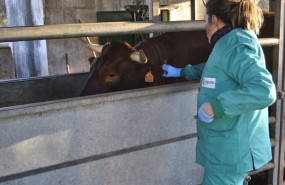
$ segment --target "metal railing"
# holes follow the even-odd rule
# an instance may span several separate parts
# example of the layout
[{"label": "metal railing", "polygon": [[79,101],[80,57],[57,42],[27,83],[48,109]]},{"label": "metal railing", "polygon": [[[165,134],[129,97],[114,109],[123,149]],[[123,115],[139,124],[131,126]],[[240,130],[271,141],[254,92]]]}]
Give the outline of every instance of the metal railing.
[{"label": "metal railing", "polygon": [[[54,39],[73,38],[77,37],[96,36],[120,35],[129,34],[148,33],[153,32],[167,32],[186,31],[205,30],[205,21],[173,21],[171,22],[115,22],[93,23],[64,24],[47,25],[28,27],[18,27],[0,28],[0,42],[24,41],[33,40]],[[260,40],[261,45],[266,46],[275,46],[279,44],[279,39],[275,38],[265,38]]]},{"label": "metal railing", "polygon": [[91,36],[106,36],[113,35],[136,34],[140,33],[161,32],[173,32],[178,31],[197,30],[201,30],[205,29],[205,21],[176,21],[174,22],[115,22],[93,23],[64,24],[50,25],[37,26],[31,27],[18,27],[0,28],[0,42],[20,41],[27,40],[57,39],[68,38],[82,37]]},{"label": "metal railing", "polygon": [[0,43],[0,49],[3,48],[10,48],[10,47],[9,43]]}]

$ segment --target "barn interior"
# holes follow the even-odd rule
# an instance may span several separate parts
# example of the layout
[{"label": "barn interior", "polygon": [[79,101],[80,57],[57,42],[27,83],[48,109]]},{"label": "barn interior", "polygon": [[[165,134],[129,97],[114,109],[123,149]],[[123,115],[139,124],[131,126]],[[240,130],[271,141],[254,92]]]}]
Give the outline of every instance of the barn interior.
[{"label": "barn interior", "polygon": [[[1,96],[2,107],[44,101],[74,97],[78,96],[78,89],[82,88],[75,85],[73,79],[63,75],[82,73],[74,76],[82,76],[78,81],[78,85],[83,84],[80,79],[85,77],[90,68],[88,59],[95,54],[82,45],[78,38],[71,38],[67,39],[57,39],[25,41],[3,43],[0,50],[1,60],[1,80],[14,79],[27,79],[24,81],[6,81],[2,83],[5,87],[1,94],[11,93],[10,99],[5,96]],[[2,25],[10,27],[62,24],[70,24],[100,22],[133,21],[168,21],[191,20],[191,10],[190,1],[184,1],[180,0],[172,1],[152,1],[136,0],[138,1],[125,0],[115,3],[112,1],[88,1],[84,0],[80,1],[75,0],[69,1],[26,1],[12,0],[10,1],[2,1],[1,7],[2,9]],[[134,34],[132,35],[124,35],[93,37],[89,38],[92,43],[103,44],[111,40],[119,40],[126,41],[133,46],[144,38],[148,38],[154,34]],[[46,86],[42,86],[43,81],[47,81],[64,78],[68,87],[68,91],[60,90],[62,86],[54,86],[58,83],[46,83]],[[22,91],[31,93],[34,95],[27,95],[27,98],[16,100],[16,97],[21,97],[20,93],[16,95],[14,89],[16,84],[25,90]],[[204,8],[201,0],[198,4],[195,19],[200,20],[204,19]],[[36,90],[31,89],[43,89],[40,93]],[[56,90],[51,94],[50,89]],[[14,16],[15,12],[21,16]],[[38,81],[39,87],[34,83]],[[39,79],[33,79],[38,77],[42,77]],[[30,80],[32,85],[29,85]]]},{"label": "barn interior", "polygon": [[[0,94],[0,98],[2,103],[1,107],[46,101],[74,97],[78,96],[78,85],[83,84],[82,79],[86,78],[86,73],[89,72],[90,66],[88,59],[97,55],[82,45],[78,38],[70,38],[68,39],[56,39],[6,42],[2,42],[0,48],[0,74],[1,86],[5,87]],[[123,0],[117,3],[110,1],[91,1],[83,0],[79,1],[75,0],[69,1],[30,1],[11,0],[7,1],[1,1],[1,27],[7,27],[30,26],[44,25],[65,24],[92,23],[94,22],[139,21],[152,21],[156,22],[165,21],[203,20],[205,10],[203,1],[167,0],[162,1],[128,0]],[[120,40],[125,41],[134,46],[140,41],[161,34],[159,33],[150,33],[146,34],[118,35],[112,36],[88,37],[91,43],[99,44],[103,45],[110,40]],[[24,90],[19,93],[28,92],[27,98],[16,100],[23,95],[15,93],[15,84]],[[256,2],[267,12],[270,7],[270,2],[264,0]],[[68,87],[64,89],[60,88],[62,83],[49,83],[49,81],[56,81],[56,79],[64,79]],[[73,76],[81,76],[75,84]],[[12,95],[8,97],[2,95],[8,93]],[[190,5],[195,2],[195,7]],[[16,12],[19,16],[13,16]],[[56,91],[51,93],[50,89]],[[21,80],[13,81],[20,78]],[[40,93],[38,89],[41,89]]]},{"label": "barn interior", "polygon": [[[169,98],[173,103],[181,99],[180,95],[190,97],[196,96],[197,90],[197,84],[184,83],[174,87],[170,86],[155,88],[149,90],[127,91],[125,95],[121,92],[84,98],[78,107],[74,108],[81,99],[77,98],[87,77],[90,66],[88,58],[99,54],[95,53],[82,46],[78,38],[66,38],[62,39],[54,39],[5,42],[0,42],[0,123],[10,123],[15,127],[21,123],[20,116],[32,115],[38,119],[42,116],[46,116],[52,120],[52,127],[57,128],[57,120],[53,121],[52,113],[58,111],[66,116],[62,117],[58,116],[61,124],[73,114],[86,113],[80,108],[85,107],[90,108],[93,104],[97,105],[86,111],[91,115],[93,110],[97,115],[102,111],[106,114],[116,106],[128,107],[137,103],[134,98],[138,93],[138,101],[144,105],[152,101],[159,103],[155,108],[159,108],[158,105],[169,106],[165,101]],[[47,25],[126,21],[136,22],[151,21],[155,22],[168,21],[203,20],[205,11],[203,1],[183,0],[122,0],[118,1],[88,0],[33,0],[29,1],[15,0],[2,0],[0,4],[0,26],[5,28]],[[54,175],[53,166],[57,170],[65,169],[65,166],[76,166],[76,162],[81,165],[82,179],[70,183],[92,184],[92,174],[86,168],[94,169],[94,166],[83,166],[91,160],[98,160],[100,164],[96,163],[108,175],[101,181],[109,184],[128,181],[137,184],[164,182],[163,180],[144,181],[133,174],[129,174],[124,171],[124,166],[119,160],[105,161],[106,155],[117,156],[105,148],[102,143],[102,149],[100,143],[114,142],[115,136],[111,140],[96,142],[100,147],[96,148],[99,152],[90,151],[81,155],[77,147],[70,147],[72,152],[77,151],[74,158],[69,150],[60,149],[61,153],[66,153],[66,159],[55,157],[58,161],[34,163],[32,167],[24,167],[18,171],[9,169],[7,173],[0,173],[0,183],[17,183],[18,178],[22,184],[34,183],[41,179],[38,174],[44,173],[44,179],[50,182],[49,178],[54,177],[60,183],[60,177],[64,177],[65,172],[60,172],[58,179],[56,172]],[[156,142],[162,140],[166,143],[175,142],[176,137],[180,137],[179,142],[184,142],[185,138],[190,140],[191,148],[187,148],[188,152],[193,150],[195,133],[195,127],[183,132],[183,125],[168,136],[163,135],[173,126],[166,127],[156,135],[157,129],[151,126],[152,139],[139,138],[133,146],[140,145],[147,150],[156,147]],[[113,39],[126,41],[134,45],[141,40],[159,35],[161,33],[146,33],[141,34],[106,36],[94,36],[89,38],[92,43],[103,44]],[[53,128],[49,128],[48,132],[44,132],[45,126],[48,122],[43,121],[38,136],[58,142],[50,138],[54,136],[61,141],[65,141],[71,134],[65,130],[67,124],[58,126],[59,130],[52,136]],[[186,184],[196,183],[200,182],[202,170],[195,166],[191,166],[191,174],[192,182],[182,181]],[[275,9],[274,1],[264,0],[254,0],[266,11],[271,11]],[[125,180],[104,168],[105,163],[114,170],[118,166],[123,169],[122,173],[127,175]],[[157,173],[164,176],[173,175],[186,180],[185,174],[175,170],[175,174],[161,169]],[[131,154],[140,150],[127,145],[133,141],[123,140],[119,144],[130,150]],[[151,107],[149,111],[138,106],[131,107],[146,112],[143,116],[147,117],[155,109]],[[120,126],[130,127],[123,124],[126,120],[120,120],[121,116],[112,114],[110,119],[119,119]],[[86,116],[83,121],[75,120],[79,123],[85,122],[91,125],[92,116]],[[26,126],[33,129],[38,120],[29,122],[24,120]],[[22,134],[19,139],[22,152],[25,145],[24,141],[26,137]],[[187,161],[183,166],[184,158],[177,163],[186,169],[192,162]],[[124,147],[116,148],[114,143],[114,150],[125,156],[129,152],[121,151]],[[266,181],[273,180],[275,171],[266,175]],[[100,128],[96,126],[96,134],[103,137]],[[154,117],[160,122],[166,122],[170,125],[165,119],[161,120],[158,115]],[[101,179],[101,174],[100,170],[96,172],[95,177]],[[140,115],[138,112],[126,121],[129,121]],[[150,174],[144,169],[140,169],[146,177]],[[113,177],[118,181],[111,182],[106,177]],[[135,163],[136,158],[132,155],[130,164]],[[175,153],[169,157],[175,158],[182,157]],[[162,155],[161,161],[167,160],[168,155]],[[103,127],[106,131],[110,127],[109,122]],[[68,108],[74,109],[72,113],[65,113]],[[182,150],[186,143],[181,146],[172,146]],[[133,121],[137,123],[131,129],[139,126],[140,121]],[[147,129],[142,129],[140,134],[150,131]],[[123,134],[128,134],[132,131],[122,130]],[[75,175],[77,170],[72,169],[70,174]],[[92,146],[90,136],[87,146]],[[23,165],[20,161],[12,167]],[[195,111],[195,107],[183,106]],[[67,180],[62,179],[63,184],[69,184]],[[170,97],[170,93],[176,93],[174,98]],[[160,117],[166,116],[168,113],[161,113]],[[274,168],[274,164],[270,164],[269,169]],[[191,102],[195,106],[195,101],[191,98]],[[145,146],[147,142],[151,142],[150,146]],[[156,168],[149,164],[149,169]],[[106,123],[99,120],[97,124]],[[0,151],[0,156],[10,152],[4,153]],[[117,127],[111,130],[116,133]],[[78,141],[70,141],[71,145]],[[161,153],[167,153],[165,148]],[[127,164],[128,159],[122,159]],[[173,119],[178,120],[172,113]],[[54,101],[66,99],[68,101]],[[98,116],[102,120],[108,119]],[[36,153],[42,149],[35,149]],[[131,171],[131,164],[127,170]],[[153,162],[159,158],[154,157]],[[8,129],[11,134],[13,129]],[[263,185],[259,181],[257,185]],[[182,119],[187,120],[188,116]],[[185,92],[190,92],[187,96]],[[31,110],[34,106],[36,110]],[[158,100],[152,97],[158,97]],[[160,128],[165,126],[156,126]],[[83,174],[84,170],[88,171]],[[195,121],[191,119],[191,123]]]}]

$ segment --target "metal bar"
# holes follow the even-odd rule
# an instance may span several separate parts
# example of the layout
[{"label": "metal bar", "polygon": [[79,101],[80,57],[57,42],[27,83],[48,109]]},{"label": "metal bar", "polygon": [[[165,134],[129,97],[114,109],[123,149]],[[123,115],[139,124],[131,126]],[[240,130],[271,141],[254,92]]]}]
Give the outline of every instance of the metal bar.
[{"label": "metal bar", "polygon": [[[273,63],[273,78],[276,84],[277,91],[284,91],[284,78],[283,74],[284,68],[284,39],[284,12],[285,0],[275,0],[275,7],[274,30],[274,37],[279,38],[279,46],[274,48],[273,55],[274,56]],[[284,140],[282,139],[284,134],[284,130],[283,115],[283,111],[282,113],[284,107],[282,99],[278,99],[275,104],[276,112],[275,137],[276,145],[274,149],[274,162],[276,166],[273,171],[273,185],[282,184],[283,180],[284,166]]]},{"label": "metal bar", "polygon": [[149,9],[148,7],[149,15],[149,20],[152,21],[153,19],[153,0],[149,0],[148,3],[149,1],[148,5]]},{"label": "metal bar", "polygon": [[[176,21],[174,22],[159,22],[155,23],[151,22],[134,22],[118,22],[92,23],[70,24],[49,25],[29,27],[20,27],[4,28],[0,28],[0,42],[22,41],[27,40],[55,39],[68,38],[81,37],[94,36],[98,36],[130,34],[142,33],[157,32],[185,31],[192,30],[205,30],[205,21]],[[279,39],[275,38],[263,38],[258,40],[262,46],[275,46],[279,44]]]},{"label": "metal bar", "polygon": [[190,4],[191,8],[191,20],[195,20],[196,18],[196,2],[195,1],[197,0],[190,0],[191,6]]},{"label": "metal bar", "polygon": [[22,41],[27,40],[57,39],[68,38],[95,36],[123,35],[128,34],[146,33],[155,32],[187,31],[190,30],[205,30],[205,21],[174,21],[172,22],[113,22],[89,23],[68,24],[48,25],[37,26],[31,27],[22,27],[0,28],[0,42]]},{"label": "metal bar", "polygon": [[3,48],[10,48],[9,43],[0,43],[0,49]]},{"label": "metal bar", "polygon": [[275,147],[276,146],[276,142],[275,139],[270,138],[272,139],[270,139],[271,147]]},{"label": "metal bar", "polygon": [[263,46],[275,46],[279,45],[279,39],[277,38],[263,38],[259,39],[260,44]]},{"label": "metal bar", "polygon": [[269,116],[269,124],[277,123],[276,122],[276,117],[271,116],[270,118]]}]

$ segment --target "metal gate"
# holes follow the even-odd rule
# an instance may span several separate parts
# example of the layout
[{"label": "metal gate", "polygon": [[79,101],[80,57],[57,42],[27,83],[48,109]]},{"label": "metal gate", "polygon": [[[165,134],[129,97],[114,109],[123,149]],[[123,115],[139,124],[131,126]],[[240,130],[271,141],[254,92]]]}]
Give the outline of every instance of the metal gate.
[{"label": "metal gate", "polygon": [[284,185],[285,181],[283,180],[284,176],[284,149],[285,151],[284,144],[284,138],[285,134],[283,129],[285,128],[284,116],[284,92],[283,94],[285,81],[284,78],[284,6],[285,8],[284,0],[275,0],[275,7],[274,5],[275,13],[275,19],[274,34],[275,38],[279,38],[279,45],[274,47],[273,62],[273,78],[276,85],[278,94],[278,98],[276,102],[272,107],[272,114],[273,116],[270,123],[270,127],[273,128],[273,138],[271,139],[273,148],[273,160],[271,164],[273,168],[272,181],[273,185]]},{"label": "metal gate", "polygon": [[[277,82],[278,98],[276,105],[276,119],[277,117],[276,124],[276,134],[275,139],[280,141],[276,147],[277,148],[279,148],[279,152],[276,150],[274,151],[279,153],[275,154],[274,153],[274,157],[276,158],[278,157],[279,161],[278,172],[276,170],[273,177],[274,177],[274,184],[283,185],[285,184],[284,178],[285,158],[284,154],[285,150],[285,108],[284,95],[285,85],[284,66],[285,68],[284,61],[285,63],[284,54],[284,31],[285,27],[284,12],[285,4],[284,0],[280,0],[282,1],[277,1],[276,5],[276,9],[279,13],[280,16],[279,19],[275,20],[275,28],[277,28],[279,33],[277,31],[275,36],[279,36],[280,40],[279,48],[276,48],[275,51],[274,56],[279,59],[275,59],[277,64],[277,60],[278,62],[277,69],[277,74],[276,78]],[[278,24],[279,26],[279,30],[278,28]],[[275,160],[277,163],[277,159]]]}]

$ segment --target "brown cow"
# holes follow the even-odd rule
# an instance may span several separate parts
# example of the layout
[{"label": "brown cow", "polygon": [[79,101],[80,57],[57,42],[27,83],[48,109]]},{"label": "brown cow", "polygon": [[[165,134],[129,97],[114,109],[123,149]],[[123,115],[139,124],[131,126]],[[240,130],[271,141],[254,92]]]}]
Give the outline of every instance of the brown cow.
[{"label": "brown cow", "polygon": [[[159,36],[144,41],[133,47],[124,42],[113,41],[105,45],[100,56],[93,60],[89,77],[80,95],[86,95],[138,88],[156,85],[164,84],[164,81],[171,79],[167,78],[162,78],[163,71],[161,66],[165,60],[167,63],[176,67],[183,67],[187,64],[195,65],[206,61],[210,53],[212,48],[207,39],[205,31],[190,31],[186,32],[180,32],[166,33]],[[273,29],[272,25],[274,21],[274,13],[265,13],[264,14],[265,21],[260,33],[260,37],[273,37]],[[266,61],[272,61],[272,48],[265,48]],[[270,71],[271,69],[271,65],[269,65]]]},{"label": "brown cow", "polygon": [[206,61],[211,51],[211,46],[208,42],[205,31],[194,31],[190,32],[180,32],[166,33],[159,36],[144,41],[133,47],[125,42],[112,41],[108,43],[103,47],[101,55],[95,59],[92,63],[89,77],[80,95],[86,95],[131,89],[163,84],[164,80],[162,76],[163,71],[161,66],[165,60],[169,64],[178,67],[183,67],[189,63],[194,65]]}]

